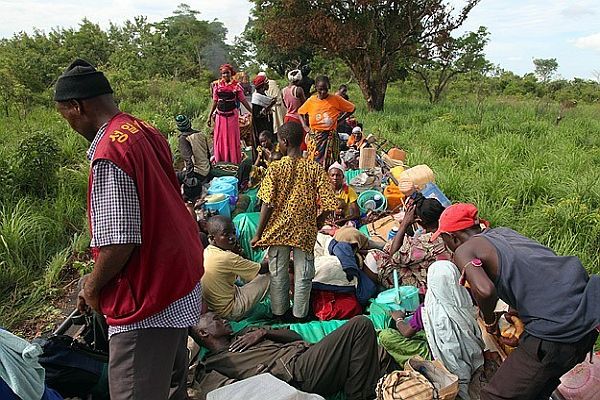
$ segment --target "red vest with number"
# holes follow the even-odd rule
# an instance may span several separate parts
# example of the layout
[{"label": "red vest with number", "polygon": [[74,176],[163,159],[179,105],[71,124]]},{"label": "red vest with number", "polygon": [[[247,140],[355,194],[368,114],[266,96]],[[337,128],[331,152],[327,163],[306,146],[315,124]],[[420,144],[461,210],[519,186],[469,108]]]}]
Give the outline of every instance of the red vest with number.
[{"label": "red vest with number", "polygon": [[[145,122],[125,113],[119,113],[110,120],[103,136],[97,146],[91,164],[100,159],[109,160],[125,172],[135,183],[139,200],[141,219],[142,244],[136,247],[123,270],[102,289],[100,297],[100,307],[109,325],[123,325],[138,322],[163,310],[173,302],[187,295],[198,283],[203,273],[203,250],[199,237],[198,227],[186,208],[181,196],[180,189],[172,163],[172,157],[168,143],[159,131]],[[88,217],[90,210],[90,199],[93,177],[90,172],[88,195]],[[92,252],[95,260],[99,249],[95,248]]]}]

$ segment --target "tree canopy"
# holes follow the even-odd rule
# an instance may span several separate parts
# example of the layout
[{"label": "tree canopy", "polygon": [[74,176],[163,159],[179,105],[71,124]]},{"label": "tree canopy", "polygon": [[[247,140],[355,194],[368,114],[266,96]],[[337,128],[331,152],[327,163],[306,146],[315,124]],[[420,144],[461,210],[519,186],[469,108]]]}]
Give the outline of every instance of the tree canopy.
[{"label": "tree canopy", "polygon": [[253,13],[253,30],[258,36],[251,39],[257,48],[268,48],[291,52],[306,49],[341,59],[347,64],[360,87],[370,110],[383,110],[387,83],[393,79],[398,70],[397,58],[412,55],[420,46],[444,40],[465,21],[468,14],[480,0],[466,0],[461,10],[456,10],[443,0],[253,0],[255,6]]}]

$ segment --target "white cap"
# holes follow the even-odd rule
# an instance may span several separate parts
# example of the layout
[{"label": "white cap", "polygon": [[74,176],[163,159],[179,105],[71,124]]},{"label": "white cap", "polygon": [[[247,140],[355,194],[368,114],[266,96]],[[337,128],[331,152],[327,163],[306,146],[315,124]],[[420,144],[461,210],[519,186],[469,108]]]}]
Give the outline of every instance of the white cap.
[{"label": "white cap", "polygon": [[361,133],[362,133],[362,131],[361,127],[357,126],[352,129],[352,134]]}]

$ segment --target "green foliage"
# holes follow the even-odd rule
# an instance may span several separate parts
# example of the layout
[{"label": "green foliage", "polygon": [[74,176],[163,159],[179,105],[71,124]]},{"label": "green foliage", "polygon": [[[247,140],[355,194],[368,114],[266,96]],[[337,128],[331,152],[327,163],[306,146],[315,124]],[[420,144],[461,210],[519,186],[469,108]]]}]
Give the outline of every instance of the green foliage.
[{"label": "green foliage", "polygon": [[548,59],[533,59],[533,62],[535,69],[534,73],[541,81],[545,83],[549,81],[555,73],[558,68],[558,64],[555,57]]},{"label": "green foliage", "polygon": [[485,27],[479,27],[478,32],[469,32],[458,38],[454,38],[449,35],[431,43],[420,46],[416,53],[408,58],[408,67],[422,82],[431,103],[437,103],[440,99],[447,86],[457,75],[472,72],[483,74],[490,68],[491,64],[485,59],[484,48],[489,39],[489,33]]},{"label": "green foliage", "polygon": [[96,24],[84,19],[78,28],[54,29],[47,33],[37,30],[31,34],[19,33],[9,39],[0,39],[0,111],[6,116],[15,111],[22,116],[36,105],[50,105],[53,84],[62,71],[77,57],[86,59],[106,72],[110,72],[124,82],[150,80],[160,77],[185,81],[201,78],[207,82],[214,77],[219,65],[229,59],[229,46],[225,44],[226,29],[220,21],[204,21],[197,18],[198,12],[181,3],[171,16],[152,24],[143,16],[126,21],[121,25],[112,24],[105,32]]},{"label": "green foliage", "polygon": [[42,132],[37,132],[28,135],[21,140],[17,150],[14,155],[14,168],[15,182],[23,193],[39,197],[43,197],[53,194],[58,183],[57,172],[60,165],[61,157],[56,140],[46,133]]},{"label": "green foliage", "polygon": [[396,61],[399,55],[406,57],[413,54],[416,48],[433,44],[444,40],[465,21],[466,17],[479,0],[467,0],[457,14],[445,0],[418,2],[367,0],[355,1],[336,0],[321,2],[306,0],[254,0],[253,20],[247,26],[246,39],[254,45],[260,55],[274,56],[273,69],[281,68],[281,55],[287,52],[294,54],[288,60],[295,60],[297,54],[324,53],[327,57],[343,59],[358,84],[370,110],[383,110],[388,82],[395,80],[399,71]]}]

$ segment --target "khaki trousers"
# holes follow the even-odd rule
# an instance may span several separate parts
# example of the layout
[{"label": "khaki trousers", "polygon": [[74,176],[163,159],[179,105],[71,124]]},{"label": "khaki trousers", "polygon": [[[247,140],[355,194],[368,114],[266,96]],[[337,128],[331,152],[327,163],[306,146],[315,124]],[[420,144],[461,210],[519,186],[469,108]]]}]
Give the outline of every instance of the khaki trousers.
[{"label": "khaki trousers", "polygon": [[226,318],[228,319],[238,321],[244,318],[247,313],[266,296],[269,290],[270,282],[269,276],[265,274],[266,275],[259,275],[251,281],[240,287],[235,285],[234,304],[231,314]]}]

